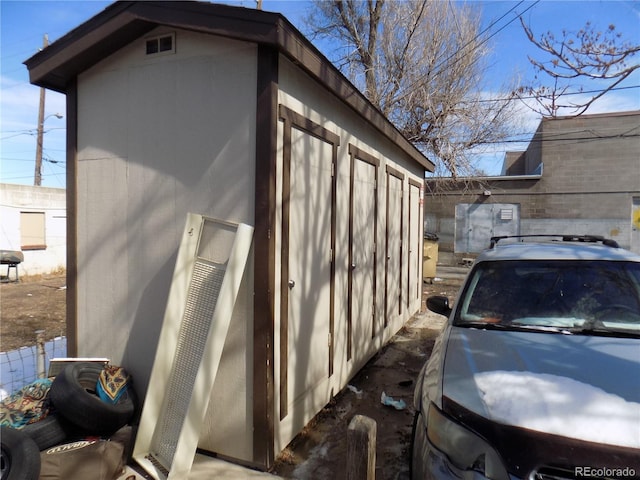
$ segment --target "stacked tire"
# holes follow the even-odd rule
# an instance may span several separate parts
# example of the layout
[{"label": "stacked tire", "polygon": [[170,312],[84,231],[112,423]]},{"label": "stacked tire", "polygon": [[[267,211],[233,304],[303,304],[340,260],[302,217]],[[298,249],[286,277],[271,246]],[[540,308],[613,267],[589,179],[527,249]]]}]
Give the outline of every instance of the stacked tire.
[{"label": "stacked tire", "polygon": [[137,400],[133,389],[130,384],[115,404],[104,402],[96,393],[97,384],[103,368],[100,364],[84,362],[70,364],[56,376],[48,393],[55,412],[37,422],[18,430],[3,426],[1,431],[2,457],[0,480],[37,480],[40,472],[40,452],[54,446],[73,440],[91,436],[107,438],[124,426],[131,422],[136,411]]},{"label": "stacked tire", "polygon": [[130,421],[135,413],[136,402],[133,388],[129,387],[115,404],[108,403],[100,399],[96,392],[96,387],[103,366],[93,363],[76,363],[68,365],[54,380],[50,392],[51,400],[57,412],[68,422],[85,434],[90,435],[108,437]]},{"label": "stacked tire", "polygon": [[17,430],[3,425],[0,429],[1,458],[0,475],[1,480],[38,480],[40,472],[40,453],[38,447],[33,439],[21,430]]}]

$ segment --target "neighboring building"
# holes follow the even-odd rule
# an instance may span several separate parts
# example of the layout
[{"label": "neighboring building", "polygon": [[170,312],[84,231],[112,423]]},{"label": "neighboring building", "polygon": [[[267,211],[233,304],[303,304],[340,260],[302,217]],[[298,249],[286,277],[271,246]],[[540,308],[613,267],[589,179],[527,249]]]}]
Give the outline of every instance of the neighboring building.
[{"label": "neighboring building", "polygon": [[[426,192],[433,194],[425,205],[425,229],[439,234],[441,251],[454,252],[457,260],[488,247],[490,236],[510,234],[587,234],[604,236],[615,240],[623,247],[640,254],[640,111],[587,115],[542,120],[526,152],[507,152],[502,176],[464,179],[457,182],[447,179],[426,179]],[[444,182],[437,188],[436,182]]]},{"label": "neighboring building", "polygon": [[250,306],[241,320],[232,324],[214,389],[208,436],[200,441],[201,448],[262,467],[271,466],[275,456],[421,306],[421,265],[424,173],[434,166],[407,140],[281,15],[252,9],[192,2],[117,2],[27,61],[32,83],[67,94],[69,251],[68,334],[70,354],[105,356],[131,371],[142,399],[146,390],[187,212],[255,226],[254,243],[248,278]]},{"label": "neighboring building", "polygon": [[[18,266],[19,275],[47,274],[56,271],[62,271],[66,266],[66,193],[63,189],[2,183],[0,187],[0,250],[22,251],[25,259]],[[2,265],[1,275],[6,276],[6,266]],[[11,271],[12,280],[15,272]]]}]

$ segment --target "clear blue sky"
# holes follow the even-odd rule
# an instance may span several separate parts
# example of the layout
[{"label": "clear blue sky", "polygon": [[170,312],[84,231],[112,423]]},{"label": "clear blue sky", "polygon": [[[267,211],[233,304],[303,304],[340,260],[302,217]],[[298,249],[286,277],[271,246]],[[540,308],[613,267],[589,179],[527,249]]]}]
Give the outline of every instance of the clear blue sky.
[{"label": "clear blue sky", "polygon": [[[102,1],[14,1],[0,0],[0,182],[33,185],[39,88],[29,84],[27,68],[22,63],[42,47],[44,33],[48,35],[50,43],[101,11],[112,2]],[[539,56],[534,47],[528,42],[516,17],[521,13],[537,34],[552,30],[558,37],[563,29],[576,31],[588,21],[604,29],[611,23],[629,41],[640,45],[640,2],[603,0],[559,2],[546,0],[542,1],[488,1],[466,2],[482,9],[484,35],[491,50],[489,75],[486,87],[488,95],[509,79],[516,77],[526,80],[532,74],[526,55]],[[43,186],[65,187],[65,119],[58,119],[53,114],[65,112],[65,97],[47,90],[44,130]],[[587,113],[640,110],[640,88],[628,88],[607,94]],[[304,33],[304,26],[301,20],[311,4],[302,0],[279,1],[263,0],[263,10],[280,12]],[[496,145],[491,153],[483,155],[484,168],[491,174],[499,174],[504,151],[526,148],[526,143],[520,144]],[[528,133],[532,133],[538,121],[538,117],[522,106],[522,116]],[[640,70],[619,86],[636,87],[640,85]],[[252,8],[256,5],[253,0],[225,2]],[[599,88],[586,84],[585,89]],[[317,45],[323,52],[327,46]],[[515,10],[502,17],[515,6]]]}]

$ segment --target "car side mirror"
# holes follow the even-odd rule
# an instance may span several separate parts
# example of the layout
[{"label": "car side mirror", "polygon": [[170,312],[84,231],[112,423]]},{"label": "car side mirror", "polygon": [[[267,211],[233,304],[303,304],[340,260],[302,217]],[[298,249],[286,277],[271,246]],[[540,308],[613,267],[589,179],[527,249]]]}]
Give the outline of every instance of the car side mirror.
[{"label": "car side mirror", "polygon": [[427,298],[426,304],[428,309],[436,313],[447,317],[451,314],[452,310],[450,306],[448,297],[438,295]]}]

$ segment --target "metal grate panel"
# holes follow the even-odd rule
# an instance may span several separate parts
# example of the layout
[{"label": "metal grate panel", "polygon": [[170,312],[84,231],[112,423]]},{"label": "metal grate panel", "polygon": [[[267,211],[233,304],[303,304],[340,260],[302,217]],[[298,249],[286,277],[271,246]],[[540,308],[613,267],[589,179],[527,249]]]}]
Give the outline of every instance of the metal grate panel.
[{"label": "metal grate panel", "polygon": [[193,275],[187,296],[185,310],[178,336],[173,366],[168,382],[167,397],[169,401],[156,428],[151,447],[154,454],[164,466],[168,466],[172,464],[179,437],[188,409],[195,380],[204,351],[208,334],[225,272],[224,266],[197,261],[194,266]]},{"label": "metal grate panel", "polygon": [[233,224],[208,218],[189,213],[177,258],[152,372],[147,391],[132,457],[156,480],[182,480],[188,477],[196,450],[212,390],[217,374],[252,242],[253,227],[245,224]]}]

